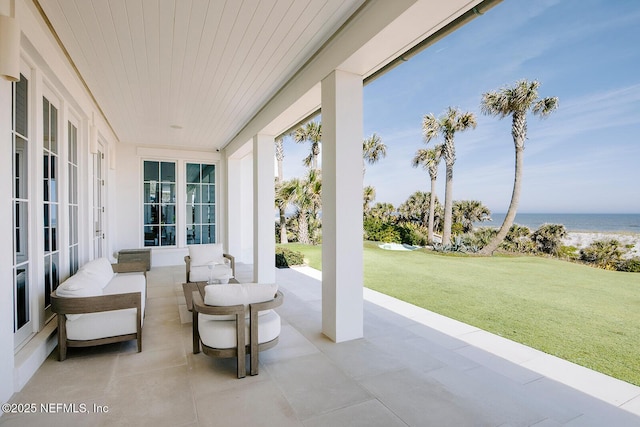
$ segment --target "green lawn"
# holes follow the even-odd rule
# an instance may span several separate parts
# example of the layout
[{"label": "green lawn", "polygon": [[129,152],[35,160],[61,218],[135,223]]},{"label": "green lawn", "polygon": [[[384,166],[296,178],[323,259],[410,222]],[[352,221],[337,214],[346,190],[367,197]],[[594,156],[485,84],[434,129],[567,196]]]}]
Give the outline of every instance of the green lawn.
[{"label": "green lawn", "polygon": [[[364,242],[364,280],[367,287],[524,344],[636,385],[640,383],[640,274],[608,271],[559,260],[526,256],[504,256],[484,257],[444,255],[422,250],[410,252],[381,250],[374,242]],[[287,248],[303,252],[310,266],[321,270],[321,246],[310,246],[288,243]]]}]

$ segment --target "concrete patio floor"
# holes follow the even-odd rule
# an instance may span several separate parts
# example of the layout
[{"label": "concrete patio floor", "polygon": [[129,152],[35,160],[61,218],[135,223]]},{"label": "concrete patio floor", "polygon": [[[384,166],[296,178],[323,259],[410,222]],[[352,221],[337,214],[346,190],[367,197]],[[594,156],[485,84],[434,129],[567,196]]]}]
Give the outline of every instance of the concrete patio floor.
[{"label": "concrete patio floor", "polygon": [[[71,349],[67,361],[57,363],[55,350],[21,392],[13,396],[11,403],[37,405],[35,414],[6,414],[0,417],[1,426],[100,426],[123,425],[185,426],[623,426],[640,426],[640,389],[568,363],[460,323],[365,289],[365,339],[335,344],[321,334],[321,285],[312,269],[278,269],[276,278],[285,296],[284,305],[277,310],[283,321],[279,345],[260,355],[260,375],[237,380],[234,359],[219,360],[191,352],[191,324],[182,293],[184,266],[153,268],[148,275],[148,301],[143,333],[143,351],[137,354],[134,342],[83,349]],[[60,403],[84,413],[43,413],[40,403],[61,412]],[[237,265],[240,282],[251,279],[251,266]],[[94,405],[103,411],[95,414]]]}]

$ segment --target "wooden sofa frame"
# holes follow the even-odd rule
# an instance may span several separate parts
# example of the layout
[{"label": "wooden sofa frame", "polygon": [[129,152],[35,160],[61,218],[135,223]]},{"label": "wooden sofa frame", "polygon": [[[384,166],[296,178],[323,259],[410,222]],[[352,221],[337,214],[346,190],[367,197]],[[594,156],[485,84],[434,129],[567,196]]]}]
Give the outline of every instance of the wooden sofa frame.
[{"label": "wooden sofa frame", "polygon": [[[184,260],[186,265],[186,271],[185,269],[186,275],[186,282],[189,283],[190,281],[190,269],[191,263],[190,256],[188,255],[183,258],[185,259]],[[235,277],[235,257],[229,254],[224,253],[222,257],[229,259],[231,264],[232,276]]]},{"label": "wooden sofa frame", "polygon": [[[142,297],[141,292],[136,292],[75,298],[71,297],[60,297],[54,290],[51,294],[51,307],[53,312],[57,314],[58,328],[58,360],[63,361],[67,358],[67,347],[86,347],[132,340],[137,339],[137,351],[142,352]],[[136,333],[115,336],[88,340],[67,340],[66,327],[67,318],[65,314],[82,314],[124,309],[135,308],[137,313],[137,328]],[[146,281],[146,265],[142,262],[130,262],[111,265],[115,273],[138,272],[144,272]]]},{"label": "wooden sofa frame", "polygon": [[237,378],[244,378],[246,374],[246,363],[245,358],[246,354],[250,354],[250,375],[258,375],[259,368],[259,352],[272,348],[278,343],[278,337],[265,343],[258,343],[259,312],[280,306],[283,302],[283,295],[279,290],[271,301],[249,304],[250,318],[250,334],[249,345],[239,345],[235,348],[221,349],[206,346],[200,339],[198,320],[198,313],[213,315],[234,315],[236,319],[236,331],[237,343],[244,343],[246,323],[245,316],[245,308],[244,304],[229,306],[215,306],[205,305],[200,292],[194,291],[192,295],[193,299],[192,323],[193,337],[193,354],[198,354],[202,344],[202,351],[209,356],[222,358],[237,357]]}]

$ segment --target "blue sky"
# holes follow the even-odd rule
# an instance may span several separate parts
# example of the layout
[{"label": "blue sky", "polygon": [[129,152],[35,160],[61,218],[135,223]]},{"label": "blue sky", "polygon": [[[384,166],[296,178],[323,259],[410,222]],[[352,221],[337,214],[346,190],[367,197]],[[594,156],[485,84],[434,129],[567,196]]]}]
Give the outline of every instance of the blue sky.
[{"label": "blue sky", "polygon": [[[480,114],[481,93],[496,90],[523,78],[540,81],[539,97],[558,96],[560,108],[544,120],[530,114],[528,121],[528,139],[525,145],[524,178],[518,212],[541,213],[640,213],[640,0],[506,0],[478,18],[366,86],[364,90],[364,135],[379,134],[387,147],[387,157],[366,169],[365,184],[376,187],[376,202],[389,202],[397,206],[415,191],[430,191],[428,172],[411,167],[411,160],[419,148],[426,148],[421,131],[422,116],[431,112],[439,117],[450,105],[477,114],[477,129],[456,134],[456,162],[454,168],[453,196],[455,200],[468,199],[480,200],[495,213],[506,212],[511,197],[514,169],[514,148],[510,132],[511,117],[500,119]],[[304,175],[302,160],[308,153],[308,145],[300,145],[287,138],[285,142],[284,178]],[[442,161],[438,177],[438,197],[444,201],[444,165]]]}]

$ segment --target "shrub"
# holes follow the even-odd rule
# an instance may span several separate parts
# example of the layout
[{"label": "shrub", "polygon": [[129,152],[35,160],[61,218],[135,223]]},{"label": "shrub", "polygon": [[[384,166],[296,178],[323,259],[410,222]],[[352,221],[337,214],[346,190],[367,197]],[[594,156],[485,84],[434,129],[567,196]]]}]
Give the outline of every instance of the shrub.
[{"label": "shrub", "polygon": [[392,243],[402,243],[401,234],[396,225],[376,218],[366,218],[363,223],[364,229],[364,238],[367,240]]},{"label": "shrub", "polygon": [[559,249],[558,248],[557,256],[562,259],[575,260],[579,259],[579,255],[577,247],[573,246],[569,246],[561,245]]},{"label": "shrub", "polygon": [[531,236],[531,240],[535,243],[536,249],[540,252],[556,256],[561,245],[561,239],[567,235],[566,228],[561,224],[544,224],[536,230]]},{"label": "shrub", "polygon": [[407,244],[415,246],[423,246],[427,245],[428,241],[428,230],[424,227],[416,224],[410,223],[404,223],[396,226],[396,228],[400,235],[401,243]]},{"label": "shrub", "polygon": [[634,258],[630,259],[626,259],[621,261],[617,264],[617,269],[618,271],[629,272],[633,272],[640,273],[640,258]]},{"label": "shrub", "polygon": [[613,239],[608,240],[600,240],[592,242],[591,245],[586,248],[580,250],[580,260],[594,265],[601,268],[612,270],[616,270],[618,265],[622,260],[622,256],[625,251],[620,245],[620,241]]},{"label": "shrub", "polygon": [[294,251],[284,248],[280,247],[276,247],[275,254],[275,263],[277,268],[286,268],[290,266],[300,265],[304,264],[304,255],[300,252]]},{"label": "shrub", "polygon": [[470,247],[474,247],[481,248],[487,245],[492,238],[497,234],[498,230],[494,228],[488,227],[480,227],[473,232],[467,235],[463,236],[463,240],[466,246]]},{"label": "shrub", "polygon": [[[464,242],[464,239],[460,236],[456,236],[449,245],[445,245],[438,243],[434,244],[433,250],[437,252],[456,252],[465,253],[469,250]],[[472,251],[477,253],[477,248],[474,247]]]},{"label": "shrub", "polygon": [[531,239],[531,232],[529,228],[525,226],[521,226],[517,224],[513,224],[504,240],[500,246],[503,249],[510,252],[527,253],[531,253],[535,251],[535,246]]}]

